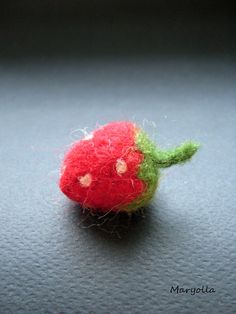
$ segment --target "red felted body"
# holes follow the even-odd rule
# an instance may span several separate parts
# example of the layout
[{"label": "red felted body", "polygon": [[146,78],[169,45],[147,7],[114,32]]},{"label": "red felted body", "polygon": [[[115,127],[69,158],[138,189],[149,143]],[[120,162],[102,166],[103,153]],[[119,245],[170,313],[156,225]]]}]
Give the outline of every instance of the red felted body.
[{"label": "red felted body", "polygon": [[[93,137],[89,139],[84,139],[75,143],[67,154],[63,163],[62,171],[59,185],[63,193],[73,200],[79,203],[84,207],[95,209],[102,211],[118,211],[122,209],[122,206],[129,204],[144,192],[145,188],[145,183],[137,177],[139,167],[143,160],[143,156],[142,152],[138,150],[135,144],[135,135],[137,131],[135,125],[129,122],[113,122],[93,132]],[[126,166],[124,173],[118,173],[116,167],[118,159],[124,161]]]}]

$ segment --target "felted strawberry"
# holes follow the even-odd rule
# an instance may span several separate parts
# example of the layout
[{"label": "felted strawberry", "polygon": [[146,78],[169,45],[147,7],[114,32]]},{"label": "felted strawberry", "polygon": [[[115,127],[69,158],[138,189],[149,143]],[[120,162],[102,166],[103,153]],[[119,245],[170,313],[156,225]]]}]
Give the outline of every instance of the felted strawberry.
[{"label": "felted strawberry", "polygon": [[73,144],[71,148],[67,153],[63,162],[59,185],[62,192],[72,200],[79,203],[82,207],[101,212],[119,211],[132,212],[139,208],[144,206],[150,201],[154,194],[157,187],[160,175],[160,168],[170,167],[171,165],[183,163],[191,158],[197,150],[199,145],[191,142],[187,142],[172,150],[164,151],[159,149],[155,145],[148,137],[146,133],[132,122],[113,122],[99,128],[83,139]]}]

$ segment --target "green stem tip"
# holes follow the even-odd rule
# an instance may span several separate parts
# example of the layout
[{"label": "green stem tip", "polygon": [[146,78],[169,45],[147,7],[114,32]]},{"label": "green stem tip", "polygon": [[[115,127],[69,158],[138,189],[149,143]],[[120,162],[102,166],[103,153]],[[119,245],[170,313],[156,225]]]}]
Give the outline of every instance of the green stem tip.
[{"label": "green stem tip", "polygon": [[184,163],[192,158],[192,156],[196,153],[200,146],[199,144],[188,141],[173,149],[166,151],[162,151],[156,148],[155,157],[157,165],[161,168],[164,168],[169,167],[176,164],[180,164]]}]

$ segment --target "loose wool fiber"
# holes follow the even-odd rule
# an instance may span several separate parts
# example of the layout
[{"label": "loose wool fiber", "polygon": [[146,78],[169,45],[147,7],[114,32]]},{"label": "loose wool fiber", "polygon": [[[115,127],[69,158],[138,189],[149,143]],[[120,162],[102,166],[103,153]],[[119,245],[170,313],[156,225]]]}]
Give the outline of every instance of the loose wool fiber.
[{"label": "loose wool fiber", "polygon": [[67,153],[63,162],[59,184],[61,190],[65,195],[85,208],[105,213],[112,211],[116,212],[121,211],[132,212],[141,207],[145,206],[152,198],[158,185],[160,174],[159,169],[189,160],[198,149],[198,145],[191,142],[185,143],[173,150],[167,151],[160,150],[151,142],[146,133],[131,122],[122,121],[120,122],[113,122],[99,128],[83,139],[73,144]]}]

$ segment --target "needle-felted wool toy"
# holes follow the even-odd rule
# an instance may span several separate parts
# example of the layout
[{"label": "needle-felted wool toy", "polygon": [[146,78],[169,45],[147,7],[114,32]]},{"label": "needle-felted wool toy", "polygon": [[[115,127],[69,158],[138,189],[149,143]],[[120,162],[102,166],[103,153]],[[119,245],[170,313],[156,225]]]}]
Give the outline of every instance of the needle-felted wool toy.
[{"label": "needle-felted wool toy", "polygon": [[83,139],[73,144],[71,148],[67,153],[63,162],[59,185],[62,192],[73,201],[77,202],[84,208],[104,213],[121,211],[132,212],[141,207],[145,206],[152,198],[158,185],[160,174],[160,168],[164,168],[183,163],[189,160],[198,149],[199,145],[191,142],[187,142],[174,149],[165,151],[160,149],[149,139],[147,134],[133,122],[113,122],[99,128]]}]

